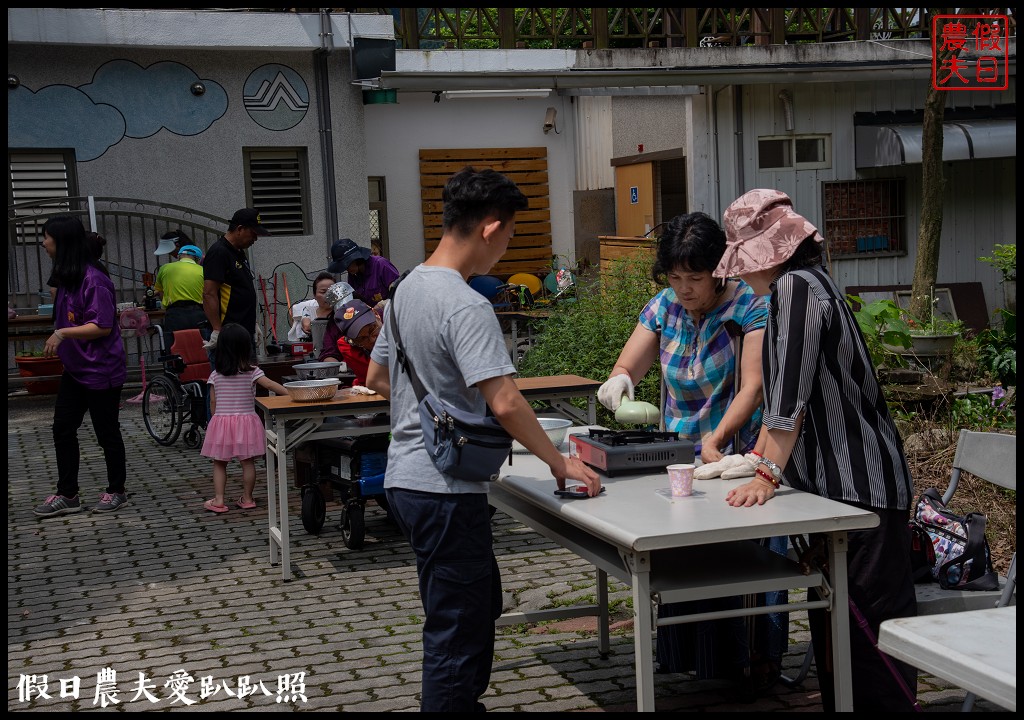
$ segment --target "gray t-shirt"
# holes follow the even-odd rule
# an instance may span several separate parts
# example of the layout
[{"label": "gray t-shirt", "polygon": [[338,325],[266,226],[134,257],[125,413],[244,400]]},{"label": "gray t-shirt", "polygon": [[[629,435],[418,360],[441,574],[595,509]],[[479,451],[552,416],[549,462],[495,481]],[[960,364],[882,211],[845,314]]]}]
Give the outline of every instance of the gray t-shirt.
[{"label": "gray t-shirt", "polygon": [[486,411],[485,399],[473,385],[481,381],[515,373],[494,308],[483,296],[468,285],[456,270],[419,264],[402,282],[386,311],[381,332],[372,352],[372,360],[390,369],[392,440],[389,448],[385,487],[437,493],[487,493],[489,484],[463,481],[446,476],[437,471],[425,450],[416,395],[408,376],[401,371],[392,339],[390,313],[395,311],[402,343],[421,382],[427,390],[457,407],[481,414]]}]

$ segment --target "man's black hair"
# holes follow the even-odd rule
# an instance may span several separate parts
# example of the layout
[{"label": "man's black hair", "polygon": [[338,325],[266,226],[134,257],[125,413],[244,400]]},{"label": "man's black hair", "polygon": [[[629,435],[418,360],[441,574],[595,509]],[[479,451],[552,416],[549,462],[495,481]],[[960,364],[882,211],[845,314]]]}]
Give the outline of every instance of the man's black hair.
[{"label": "man's black hair", "polygon": [[443,218],[443,230],[452,230],[461,235],[469,235],[478,223],[490,216],[496,216],[500,222],[505,223],[512,219],[516,212],[527,208],[528,200],[511,179],[493,170],[487,169],[478,171],[469,165],[450,178],[444,187],[442,198],[444,203]]}]

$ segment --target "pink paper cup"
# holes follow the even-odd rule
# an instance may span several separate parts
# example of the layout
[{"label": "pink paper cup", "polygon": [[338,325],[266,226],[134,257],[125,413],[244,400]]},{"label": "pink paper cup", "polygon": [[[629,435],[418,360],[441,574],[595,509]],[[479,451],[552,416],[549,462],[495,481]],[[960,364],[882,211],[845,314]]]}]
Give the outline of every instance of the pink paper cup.
[{"label": "pink paper cup", "polygon": [[666,467],[669,477],[672,497],[687,497],[692,495],[693,476],[695,467],[693,464],[673,464]]}]

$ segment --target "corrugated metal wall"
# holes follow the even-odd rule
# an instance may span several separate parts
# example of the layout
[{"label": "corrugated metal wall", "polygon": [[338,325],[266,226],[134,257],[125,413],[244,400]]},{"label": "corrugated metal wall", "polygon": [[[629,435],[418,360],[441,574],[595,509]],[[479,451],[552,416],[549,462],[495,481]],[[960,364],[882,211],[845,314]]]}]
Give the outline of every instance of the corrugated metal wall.
[{"label": "corrugated metal wall", "polygon": [[574,115],[576,146],[576,190],[594,190],[614,187],[614,173],[609,161],[612,156],[612,98],[608,96],[580,96],[573,98],[576,105],[576,111]]},{"label": "corrugated metal wall", "polygon": [[[878,178],[906,178],[906,232],[910,248],[906,256],[835,260],[831,270],[840,287],[867,285],[908,284],[912,281],[920,207],[921,165],[856,170],[853,117],[855,112],[881,112],[918,110],[923,106],[926,84],[898,81],[848,84],[810,83],[799,85],[753,85],[743,88],[743,168],[745,188],[768,187],[782,190],[793,198],[795,209],[822,228],[822,182]],[[977,257],[991,255],[994,243],[1016,243],[1016,158],[946,162],[946,200],[937,280],[941,283],[981,281],[989,314],[1002,305],[1001,275]],[[794,134],[832,134],[832,166],[826,169],[758,171],[757,166],[757,137],[787,135],[779,92],[786,89],[793,95]],[[1013,89],[1002,93],[953,93],[948,107],[1014,103]],[[731,103],[721,103],[719,122],[729,122],[732,111]],[[731,184],[727,179],[733,166],[719,163],[723,189]]]}]

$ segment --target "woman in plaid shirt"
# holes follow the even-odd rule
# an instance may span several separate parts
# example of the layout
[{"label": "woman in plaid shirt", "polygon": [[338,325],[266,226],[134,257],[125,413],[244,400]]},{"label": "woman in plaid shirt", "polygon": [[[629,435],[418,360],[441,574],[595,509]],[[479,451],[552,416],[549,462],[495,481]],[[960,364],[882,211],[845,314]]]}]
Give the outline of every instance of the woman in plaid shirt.
[{"label": "woman in plaid shirt", "polygon": [[[663,412],[666,429],[692,441],[705,464],[721,460],[724,454],[738,454],[753,449],[761,422],[762,383],[761,368],[762,344],[767,314],[764,300],[740,280],[717,280],[711,275],[726,251],[726,236],[717,223],[704,212],[675,216],[660,239],[652,274],[657,283],[669,285],[648,302],[597,398],[610,410],[616,410],[625,395],[633,399],[633,387],[658,360],[667,392]],[[732,678],[743,682],[746,693],[760,691],[777,679],[788,632],[783,616],[775,614],[755,620],[755,641],[750,644],[747,621],[741,618],[659,627],[656,650],[659,672],[695,672],[699,678]],[[659,618],[704,611],[741,608],[743,599],[735,597],[715,600],[659,605]],[[744,333],[738,389],[734,334]],[[784,555],[786,538],[772,538],[768,546]],[[735,435],[739,434],[741,447],[733,448]]]},{"label": "woman in plaid shirt", "polygon": [[[642,379],[656,360],[660,363],[667,394],[663,410],[666,429],[694,443],[696,451],[705,463],[721,460],[724,454],[746,452],[754,447],[761,420],[761,346],[767,315],[764,300],[740,280],[717,280],[711,275],[726,250],[725,234],[716,222],[705,213],[691,213],[673,218],[659,242],[652,275],[656,283],[669,285],[650,300],[597,397],[613,413],[626,395],[632,400],[634,383]],[[744,333],[739,389],[735,385],[737,372],[733,334]],[[741,448],[732,447],[735,434],[739,433]]]}]

